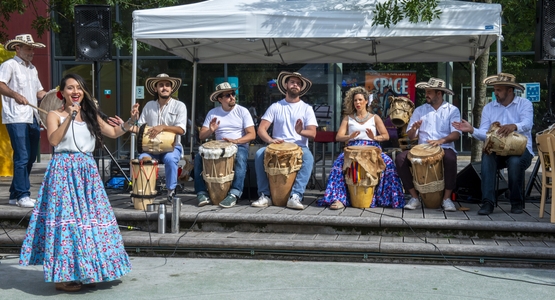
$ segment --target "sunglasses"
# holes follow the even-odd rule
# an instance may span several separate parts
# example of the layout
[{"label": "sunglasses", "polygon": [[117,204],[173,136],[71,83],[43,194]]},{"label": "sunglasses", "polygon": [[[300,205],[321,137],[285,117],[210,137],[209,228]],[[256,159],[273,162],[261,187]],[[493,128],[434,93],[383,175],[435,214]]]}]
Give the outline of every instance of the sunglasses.
[{"label": "sunglasses", "polygon": [[236,95],[236,93],[234,92],[229,92],[231,93],[222,94],[223,97],[228,98],[232,96],[235,97]]}]

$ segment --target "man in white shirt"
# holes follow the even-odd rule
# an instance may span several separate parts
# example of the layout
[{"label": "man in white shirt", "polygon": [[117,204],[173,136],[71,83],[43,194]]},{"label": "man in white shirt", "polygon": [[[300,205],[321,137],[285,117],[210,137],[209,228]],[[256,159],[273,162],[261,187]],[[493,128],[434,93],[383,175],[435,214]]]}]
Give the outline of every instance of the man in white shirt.
[{"label": "man in white shirt", "polygon": [[[168,190],[168,200],[171,202],[175,194],[175,189],[177,185],[178,173],[178,165],[183,151],[181,143],[181,136],[185,134],[187,121],[187,109],[184,103],[171,97],[180,87],[182,80],[179,78],[171,77],[164,73],[145,79],[145,89],[156,98],[146,103],[138,121],[139,125],[145,124],[150,127],[146,135],[150,138],[154,138],[162,132],[171,132],[176,134],[174,147],[172,151],[160,154],[142,153],[139,155],[139,159],[151,157],[156,159],[164,164],[166,180],[166,187]],[[139,131],[136,125],[132,130],[136,133]]]},{"label": "man in white shirt", "polygon": [[[283,72],[279,74],[277,80],[278,88],[285,98],[271,105],[263,116],[258,128],[258,135],[267,144],[288,142],[295,143],[301,147],[303,153],[301,168],[298,172],[286,207],[296,209],[305,209],[301,202],[312,171],[314,160],[313,156],[308,147],[308,140],[315,138],[318,124],[312,107],[300,99],[310,88],[312,83],[298,72]],[[251,204],[255,207],[266,207],[271,205],[269,182],[264,166],[264,154],[267,147],[263,147],[256,152],[255,161],[259,199]],[[273,124],[272,137],[268,133],[268,128]]]},{"label": "man in white shirt", "polygon": [[9,204],[32,208],[37,200],[30,198],[30,186],[29,175],[38,152],[40,137],[39,113],[29,105],[37,106],[38,99],[42,99],[46,94],[39,80],[37,70],[31,62],[33,58],[35,48],[45,48],[44,44],[35,42],[30,34],[22,34],[7,42],[4,47],[7,51],[16,51],[16,56],[0,65],[0,95],[2,95],[2,123],[6,125],[13,151],[13,165],[14,169],[10,192]]},{"label": "man in white shirt", "polygon": [[471,133],[474,138],[482,141],[486,140],[486,134],[493,122],[499,122],[501,126],[497,132],[500,136],[506,136],[515,131],[527,137],[526,149],[522,155],[503,156],[497,155],[494,151],[490,154],[482,153],[481,170],[482,205],[477,214],[488,215],[492,213],[496,204],[495,185],[498,169],[508,168],[508,184],[510,192],[511,213],[518,214],[523,212],[523,191],[525,171],[531,164],[533,153],[531,132],[533,125],[533,105],[529,100],[515,95],[514,89],[524,90],[523,86],[517,83],[514,75],[506,73],[500,73],[489,77],[484,80],[484,84],[493,86],[496,100],[489,103],[483,108],[482,112],[480,128],[474,128],[465,119],[460,122],[454,122],[453,126],[459,130]]},{"label": "man in white shirt", "polygon": [[[255,139],[256,136],[253,121],[248,110],[244,107],[237,104],[235,96],[237,88],[233,88],[228,82],[224,82],[216,86],[216,91],[210,95],[211,102],[219,102],[222,106],[211,109],[208,113],[199,134],[200,139],[203,140],[215,133],[216,140],[222,140],[236,144],[238,147],[234,163],[234,177],[228,195],[218,205],[225,208],[233,207],[242,194],[247,167],[247,163],[249,142]],[[198,152],[194,160],[195,188],[199,207],[211,203],[205,182],[202,176],[203,166],[201,155]]]},{"label": "man in white shirt", "polygon": [[[454,141],[458,140],[460,136],[460,132],[450,124],[460,121],[460,112],[458,108],[447,102],[443,98],[444,94],[454,95],[453,91],[447,88],[445,81],[437,78],[430,78],[428,82],[420,82],[416,84],[416,88],[425,89],[426,103],[416,108],[411,117],[407,127],[407,132],[409,139],[413,139],[418,135],[418,144],[422,144],[426,143],[435,146],[441,146],[444,151],[443,163],[444,171],[444,182],[445,186],[442,204],[444,211],[456,211],[456,208],[451,199],[452,191],[456,188],[457,160],[456,152],[454,148]],[[396,166],[406,191],[412,196],[405,209],[415,209],[421,207],[421,203],[419,199],[418,194],[414,187],[413,176],[410,170],[411,163],[407,157],[409,150],[406,150],[396,156]]]}]

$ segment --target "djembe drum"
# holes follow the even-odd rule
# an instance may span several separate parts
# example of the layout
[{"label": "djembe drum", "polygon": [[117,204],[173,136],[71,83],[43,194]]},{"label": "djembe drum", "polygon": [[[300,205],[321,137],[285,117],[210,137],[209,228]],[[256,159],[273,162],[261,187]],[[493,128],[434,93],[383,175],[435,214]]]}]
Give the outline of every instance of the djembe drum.
[{"label": "djembe drum", "polygon": [[415,108],[414,104],[409,98],[403,97],[396,97],[390,96],[389,98],[390,104],[390,108],[389,115],[393,124],[397,127],[402,127],[408,123],[413,112]]},{"label": "djembe drum", "polygon": [[133,189],[131,195],[134,208],[138,210],[146,210],[147,204],[152,204],[157,194],[156,185],[156,181],[158,173],[158,164],[157,160],[145,159],[140,160],[136,159],[131,160],[132,180]]},{"label": "djembe drum", "polygon": [[270,189],[270,193],[273,205],[280,206],[286,206],[290,194],[298,171],[302,165],[302,157],[303,153],[301,148],[293,143],[286,142],[279,144],[269,144],[265,150],[264,157],[264,167],[268,177]]},{"label": "djembe drum", "polygon": [[205,182],[211,200],[214,205],[218,205],[227,195],[231,187],[234,176],[234,163],[237,151],[238,150],[237,145],[230,142],[222,141],[209,141],[199,147],[199,153],[203,160],[203,170],[202,175]]},{"label": "djembe drum", "polygon": [[175,142],[175,133],[165,131],[161,132],[154,138],[149,138],[149,131],[150,127],[145,124],[143,124],[139,129],[137,136],[137,149],[139,153],[145,153],[157,154],[169,152],[173,151]]},{"label": "djembe drum", "polygon": [[345,176],[345,180],[350,196],[351,206],[359,208],[369,208],[372,203],[375,188],[379,182],[381,173],[385,170],[385,163],[381,156],[381,148],[373,146],[347,146],[344,151],[344,158],[343,169]]},{"label": "djembe drum", "polygon": [[428,144],[421,144],[411,148],[407,156],[411,163],[412,164],[411,169],[413,177],[413,182],[416,190],[419,191],[425,207],[430,208],[437,208],[441,207],[442,200],[444,192],[444,173],[443,164],[444,150],[438,146],[432,146]]},{"label": "djembe drum", "polygon": [[486,134],[486,139],[484,143],[483,151],[489,154],[494,152],[498,155],[502,156],[521,155],[523,154],[526,148],[527,142],[527,137],[523,135],[516,132],[512,132],[506,136],[501,136],[496,132],[500,127],[500,122],[493,122],[490,126],[489,130]]}]

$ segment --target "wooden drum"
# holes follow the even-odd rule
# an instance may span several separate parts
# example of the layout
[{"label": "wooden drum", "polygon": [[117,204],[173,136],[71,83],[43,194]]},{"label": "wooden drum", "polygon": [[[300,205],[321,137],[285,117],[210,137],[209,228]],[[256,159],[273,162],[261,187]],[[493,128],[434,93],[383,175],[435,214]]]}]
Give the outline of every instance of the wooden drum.
[{"label": "wooden drum", "polygon": [[141,160],[135,159],[131,160],[132,182],[133,189],[131,195],[135,210],[146,210],[147,204],[152,204],[157,194],[156,183],[158,172],[158,162],[155,160]]},{"label": "wooden drum", "polygon": [[265,150],[264,157],[264,164],[265,170],[268,176],[271,198],[274,206],[286,206],[290,194],[298,171],[302,165],[302,157],[303,153],[301,148],[295,143],[284,142],[280,144],[269,144]]},{"label": "wooden drum", "polygon": [[444,191],[444,175],[443,162],[444,150],[438,146],[432,146],[428,144],[421,144],[412,148],[409,152],[407,156],[412,165],[413,182],[416,190],[419,191],[425,207],[430,208],[440,208],[442,203]]},{"label": "wooden drum", "polygon": [[493,122],[490,126],[489,130],[486,134],[486,139],[484,143],[483,151],[489,154],[494,152],[498,155],[503,156],[510,156],[515,155],[519,156],[523,154],[526,148],[527,142],[527,137],[523,135],[516,132],[513,132],[506,136],[502,137],[496,132],[500,127],[500,122]]},{"label": "wooden drum", "polygon": [[175,133],[169,132],[161,132],[154,139],[149,138],[149,131],[150,127],[145,124],[143,124],[139,129],[137,136],[137,149],[139,153],[145,153],[157,154],[169,152],[173,151],[175,142]]},{"label": "wooden drum", "polygon": [[414,104],[409,98],[403,97],[396,97],[390,96],[389,99],[390,103],[390,107],[389,114],[392,123],[397,127],[401,127],[408,123],[413,112],[415,108]]},{"label": "wooden drum", "polygon": [[385,170],[385,163],[381,156],[381,148],[373,146],[347,146],[344,151],[344,160],[343,169],[345,176],[345,180],[349,193],[352,207],[361,208],[369,208],[372,203],[375,188],[379,182],[381,173]]},{"label": "wooden drum", "polygon": [[236,145],[230,142],[222,141],[209,141],[199,147],[199,153],[203,160],[203,170],[202,175],[205,182],[211,200],[214,205],[218,205],[227,195],[231,187],[234,176],[234,163],[236,155],[238,149]]}]

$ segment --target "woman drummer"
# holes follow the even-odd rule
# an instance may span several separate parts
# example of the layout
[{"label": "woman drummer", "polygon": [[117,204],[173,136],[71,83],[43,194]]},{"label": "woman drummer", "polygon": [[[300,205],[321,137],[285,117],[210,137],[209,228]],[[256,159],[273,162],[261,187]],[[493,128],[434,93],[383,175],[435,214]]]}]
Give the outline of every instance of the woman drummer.
[{"label": "woman drummer", "polygon": [[[369,94],[364,87],[353,87],[346,94],[343,105],[343,118],[336,136],[336,141],[343,142],[348,142],[347,146],[360,146],[364,145],[377,147],[381,149],[379,142],[389,141],[389,135],[381,118],[377,115],[368,111],[371,103]],[[384,153],[380,153],[386,165],[386,168],[378,185],[375,190],[371,207],[383,207],[402,208],[405,204],[403,191],[400,179],[397,174],[394,163],[390,157]],[[330,173],[324,197],[318,200],[318,205],[323,206],[329,205],[331,209],[340,209],[351,205],[343,171],[344,153],[341,153],[334,163]]]}]

